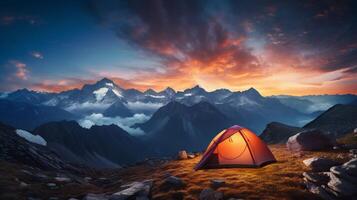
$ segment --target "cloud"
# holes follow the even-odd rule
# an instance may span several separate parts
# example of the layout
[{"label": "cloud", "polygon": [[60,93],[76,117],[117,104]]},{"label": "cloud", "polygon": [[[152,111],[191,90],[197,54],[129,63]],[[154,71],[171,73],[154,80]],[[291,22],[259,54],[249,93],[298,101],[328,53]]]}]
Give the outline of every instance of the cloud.
[{"label": "cloud", "polygon": [[[252,86],[259,89],[265,94],[271,94],[283,92],[299,94],[305,89],[306,93],[320,92],[316,87],[307,87],[301,78],[325,74],[339,70],[345,71],[340,78],[340,82],[335,82],[336,86],[331,87],[330,93],[342,88],[357,64],[355,40],[356,30],[354,9],[355,5],[352,1],[336,2],[325,2],[297,1],[287,4],[283,1],[268,2],[254,1],[247,2],[237,1],[185,1],[141,1],[131,0],[114,3],[95,1],[90,6],[90,11],[97,19],[100,24],[113,30],[120,40],[124,40],[135,48],[142,50],[159,59],[160,64],[166,68],[163,73],[152,72],[138,75],[130,81],[135,84],[160,89],[169,86],[179,90],[199,83],[210,90],[222,87],[227,87],[233,90],[240,90]],[[357,92],[347,85],[343,91]],[[291,80],[285,78],[290,76]]]},{"label": "cloud", "polygon": [[144,103],[146,102],[135,101],[137,102],[129,102],[127,103],[127,107],[135,112],[151,112],[155,111],[159,108],[165,105],[162,103],[154,103],[150,102]]},{"label": "cloud", "polygon": [[4,16],[0,16],[0,25],[2,25],[6,26],[11,25],[18,22],[25,22],[30,25],[36,25],[41,24],[41,20],[37,17],[28,15],[2,15]]},{"label": "cloud", "polygon": [[104,117],[103,114],[98,113],[94,113],[90,115],[83,118],[83,119],[79,120],[79,124],[83,127],[85,128],[89,128],[93,126],[94,125],[109,125],[113,124],[117,125],[129,133],[133,135],[141,135],[146,134],[139,128],[132,128],[131,126],[137,123],[142,123],[148,120],[149,120],[150,117],[146,115],[142,114],[135,114],[134,116],[130,117],[123,118],[121,117],[113,117],[115,118],[108,117]]},{"label": "cloud", "polygon": [[16,68],[15,76],[19,79],[23,80],[27,80],[28,79],[28,75],[29,71],[28,72],[27,66],[26,64],[16,60],[13,60],[9,62]]},{"label": "cloud", "polygon": [[34,51],[30,53],[32,57],[33,57],[37,59],[44,59],[44,58],[43,54],[37,51]]}]

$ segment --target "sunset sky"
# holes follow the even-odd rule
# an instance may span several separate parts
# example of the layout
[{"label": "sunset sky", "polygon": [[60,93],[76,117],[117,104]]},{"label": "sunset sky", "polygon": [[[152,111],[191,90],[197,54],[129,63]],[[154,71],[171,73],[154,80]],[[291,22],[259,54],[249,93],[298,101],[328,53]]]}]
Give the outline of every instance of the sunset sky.
[{"label": "sunset sky", "polygon": [[253,1],[218,0],[210,1],[180,0],[144,1],[129,0],[125,1],[71,1],[1,0],[0,5],[0,91],[11,91],[25,87],[36,90],[49,91],[60,91],[80,87],[86,83],[92,83],[104,77],[110,78],[123,88],[135,88],[141,90],[150,88],[161,90],[169,86],[177,90],[182,90],[195,85],[199,85],[209,91],[221,88],[227,88],[233,91],[244,90],[253,87],[264,95],[288,94],[292,95],[357,93],[357,1]]}]

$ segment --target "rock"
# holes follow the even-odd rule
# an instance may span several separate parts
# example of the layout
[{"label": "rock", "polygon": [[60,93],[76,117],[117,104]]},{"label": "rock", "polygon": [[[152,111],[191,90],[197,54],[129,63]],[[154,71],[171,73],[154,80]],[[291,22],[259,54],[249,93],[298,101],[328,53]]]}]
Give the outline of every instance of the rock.
[{"label": "rock", "polygon": [[211,184],[213,188],[218,188],[224,185],[225,183],[225,181],[220,179],[213,179],[215,180],[211,180]]},{"label": "rock", "polygon": [[110,196],[110,200],[122,200],[132,198],[136,197],[134,198],[138,199],[139,197],[142,199],[149,198],[151,195],[151,191],[153,184],[153,180],[144,180],[146,181],[138,182],[134,182],[130,184],[127,184],[121,187],[127,188],[123,190],[113,194]]},{"label": "rock", "polygon": [[187,153],[185,150],[181,150],[183,151],[179,151],[178,154],[178,159],[183,160],[188,158]]},{"label": "rock", "polygon": [[223,193],[221,192],[217,192],[212,189],[209,188],[207,189],[202,190],[199,196],[199,200],[219,200],[223,199]]},{"label": "rock", "polygon": [[329,180],[329,173],[331,172],[320,172],[316,173],[312,172],[304,172],[303,175],[306,179],[307,180],[314,183],[319,184],[317,185],[327,184]]},{"label": "rock", "polygon": [[323,199],[328,200],[333,200],[336,199],[325,191],[327,190],[325,190],[321,187],[309,182],[305,182],[306,187],[310,192],[319,196]]},{"label": "rock", "polygon": [[338,165],[342,164],[338,162],[330,159],[317,157],[313,157],[308,159],[303,160],[303,162],[307,167],[311,168],[312,171],[317,172],[325,171],[329,171],[330,168],[337,165]]},{"label": "rock", "polygon": [[59,182],[71,182],[71,179],[67,177],[55,177],[54,179]]},{"label": "rock", "polygon": [[29,185],[28,184],[24,182],[20,182],[20,186],[21,188],[25,188]]},{"label": "rock", "polygon": [[165,184],[169,185],[173,187],[184,187],[186,185],[184,181],[183,180],[179,178],[174,176],[171,176],[165,179]]},{"label": "rock", "polygon": [[315,129],[311,130],[309,130],[303,131],[294,135],[290,137],[289,138],[286,144],[288,149],[292,151],[309,151],[320,150],[331,149],[334,145],[335,142],[329,138],[320,131]]},{"label": "rock", "polygon": [[195,158],[196,156],[193,154],[188,154],[188,158],[191,159]]},{"label": "rock", "polygon": [[357,154],[357,149],[351,149],[348,151],[352,154]]},{"label": "rock", "polygon": [[47,186],[51,189],[58,189],[58,186],[54,183],[47,183]]},{"label": "rock", "polygon": [[102,194],[94,194],[90,193],[86,195],[82,200],[109,200],[109,199],[106,195]]},{"label": "rock", "polygon": [[357,195],[357,184],[354,184],[346,180],[336,176],[336,175],[332,173],[330,177],[332,179],[327,183],[328,187],[337,192],[343,196],[350,196]]}]

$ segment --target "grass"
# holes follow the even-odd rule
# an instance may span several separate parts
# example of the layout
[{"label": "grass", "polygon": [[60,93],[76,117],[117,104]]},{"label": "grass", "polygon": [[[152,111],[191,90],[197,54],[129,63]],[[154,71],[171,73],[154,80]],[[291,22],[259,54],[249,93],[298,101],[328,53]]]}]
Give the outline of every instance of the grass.
[{"label": "grass", "polygon": [[[194,159],[179,161],[172,161],[157,169],[151,169],[140,167],[140,166],[128,169],[120,173],[123,180],[138,180],[146,178],[155,180],[155,185],[153,189],[153,197],[156,199],[170,199],[184,197],[184,199],[197,199],[202,189],[210,188],[210,181],[213,179],[222,179],[226,182],[225,186],[217,190],[223,192],[225,198],[233,197],[247,199],[318,199],[318,197],[308,192],[303,185],[302,173],[308,170],[301,161],[314,156],[321,156],[340,160],[339,156],[340,152],[307,152],[302,155],[293,154],[286,149],[283,145],[275,145],[270,147],[278,162],[261,168],[241,168],[211,169],[195,171],[192,168],[200,161],[200,156]],[[164,177],[168,173],[181,178],[187,183],[186,187],[177,190],[173,189],[168,190],[163,183]]]},{"label": "grass", "polygon": [[[198,199],[200,193],[203,189],[211,187],[210,182],[214,179],[223,179],[227,183],[216,191],[223,191],[225,200],[231,197],[246,199],[320,199],[306,190],[303,183],[302,173],[308,170],[301,161],[314,156],[322,156],[339,160],[343,159],[340,154],[347,155],[346,152],[333,151],[319,152],[306,152],[303,154],[294,154],[290,152],[282,145],[269,146],[278,161],[279,162],[259,168],[241,168],[211,169],[195,171],[192,169],[200,159],[199,157],[193,159],[177,161],[170,161],[154,167],[147,164],[143,164],[123,169],[88,174],[94,179],[87,184],[71,183],[61,183],[57,182],[59,188],[55,190],[51,190],[45,185],[49,182],[55,182],[54,180],[40,181],[34,181],[31,177],[20,171],[23,169],[28,169],[28,167],[4,162],[0,162],[0,199],[25,199],[30,196],[35,197],[41,197],[46,199],[50,197],[58,197],[61,199],[66,199],[73,197],[80,199],[87,193],[106,193],[111,194],[119,190],[120,185],[134,181],[141,181],[145,179],[154,179],[153,196],[154,199]],[[168,173],[183,179],[186,183],[185,187],[176,189],[167,187],[163,182]],[[19,188],[19,181],[27,182],[29,186],[25,188]],[[55,177],[57,172],[41,172],[50,177]],[[106,178],[105,184],[101,182],[102,178]]]}]

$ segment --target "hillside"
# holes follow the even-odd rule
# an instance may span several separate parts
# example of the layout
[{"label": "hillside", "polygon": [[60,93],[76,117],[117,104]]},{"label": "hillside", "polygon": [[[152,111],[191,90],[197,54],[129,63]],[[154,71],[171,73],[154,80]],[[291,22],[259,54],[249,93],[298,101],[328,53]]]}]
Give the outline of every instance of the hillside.
[{"label": "hillside", "polygon": [[338,137],[352,131],[353,130],[357,127],[357,106],[351,105],[347,105],[337,104],[329,109],[307,124],[302,128],[316,128],[320,129],[324,131],[328,134]]},{"label": "hillside", "polygon": [[[307,200],[319,198],[306,190],[303,182],[302,173],[307,169],[301,160],[315,156],[324,156],[328,158],[336,158],[342,153],[338,152],[307,152],[301,156],[295,155],[286,150],[285,146],[274,145],[270,147],[278,162],[261,168],[239,168],[215,169],[194,171],[193,167],[200,160],[200,156],[193,159],[178,161],[174,160],[170,161],[149,161],[127,168],[103,172],[98,172],[94,171],[73,177],[68,181],[57,181],[53,179],[59,175],[52,171],[44,171],[40,172],[47,178],[35,179],[37,171],[26,166],[12,164],[4,161],[0,161],[0,199],[24,199],[30,197],[46,199],[53,197],[64,199],[74,198],[81,199],[88,193],[111,194],[120,190],[120,186],[124,185],[133,181],[142,181],[146,179],[153,179],[152,195],[153,199],[190,199],[188,200],[198,199],[199,194],[203,189],[211,187],[210,180],[217,179],[223,179],[226,183],[216,190],[224,193],[224,199],[234,198],[251,199],[261,199],[262,197],[269,200],[278,199],[303,199]],[[164,180],[170,174],[176,176],[182,179],[187,185],[180,188],[171,188],[164,184]],[[57,187],[53,188],[46,185],[49,183],[55,183]],[[20,182],[26,183],[26,186],[20,186]],[[18,180],[12,178],[17,176]],[[24,173],[24,169],[29,172]]]}]

